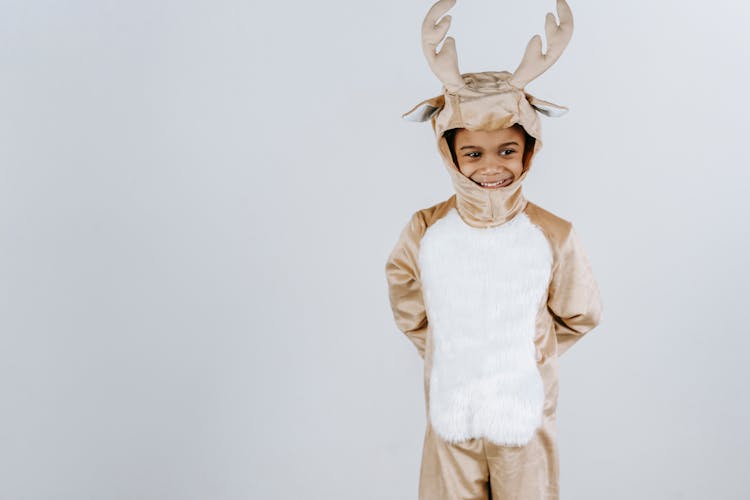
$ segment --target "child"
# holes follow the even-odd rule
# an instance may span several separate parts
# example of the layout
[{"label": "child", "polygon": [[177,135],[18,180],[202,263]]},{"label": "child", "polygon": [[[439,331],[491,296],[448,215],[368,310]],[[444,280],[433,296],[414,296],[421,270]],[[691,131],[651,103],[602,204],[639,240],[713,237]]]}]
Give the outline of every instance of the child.
[{"label": "child", "polygon": [[444,85],[442,95],[421,102],[403,116],[413,121],[431,121],[440,154],[454,185],[455,194],[446,200],[414,213],[390,254],[385,268],[392,310],[398,328],[413,342],[424,361],[425,398],[427,417],[419,485],[420,500],[494,499],[559,499],[559,472],[556,439],[556,410],[558,391],[558,357],[600,322],[601,298],[587,257],[570,222],[525,199],[521,186],[542,143],[537,111],[548,116],[560,116],[568,109],[536,98],[523,90],[526,84],[547,70],[559,57],[572,35],[573,17],[565,0],[556,0],[560,26],[550,12],[545,25],[549,50],[542,56],[540,36],[533,36],[516,71],[459,74],[454,40],[448,36],[439,53],[434,50],[449,29],[450,15],[436,21],[454,5],[456,0],[439,0],[429,11],[422,26],[423,48],[431,68]]}]

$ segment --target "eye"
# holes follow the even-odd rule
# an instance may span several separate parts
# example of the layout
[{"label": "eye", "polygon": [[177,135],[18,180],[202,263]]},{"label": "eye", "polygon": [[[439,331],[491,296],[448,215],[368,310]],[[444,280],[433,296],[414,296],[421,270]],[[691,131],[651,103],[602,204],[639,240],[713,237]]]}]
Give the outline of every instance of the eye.
[{"label": "eye", "polygon": [[476,158],[479,156],[472,156],[475,155],[481,155],[481,153],[477,152],[471,152],[464,155],[472,158]]},{"label": "eye", "polygon": [[506,155],[506,156],[514,153],[516,151],[513,149],[508,149],[501,151],[501,155]]}]

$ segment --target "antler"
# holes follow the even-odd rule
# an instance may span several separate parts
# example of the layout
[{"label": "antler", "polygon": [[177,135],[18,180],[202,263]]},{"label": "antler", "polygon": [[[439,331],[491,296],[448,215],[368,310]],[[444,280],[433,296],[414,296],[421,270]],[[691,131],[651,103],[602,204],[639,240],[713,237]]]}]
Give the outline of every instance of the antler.
[{"label": "antler", "polygon": [[451,16],[446,15],[437,23],[435,22],[455,5],[456,0],[439,0],[429,10],[422,24],[422,44],[424,54],[433,72],[449,91],[455,91],[463,87],[465,83],[459,71],[454,37],[447,37],[439,53],[436,53],[436,47],[443,40],[450,26]]},{"label": "antler", "polygon": [[557,0],[557,10],[560,21],[559,27],[552,13],[547,13],[546,17],[545,28],[547,43],[547,54],[541,54],[541,38],[538,34],[533,36],[528,43],[522,60],[509,82],[517,88],[523,88],[531,81],[543,73],[556,62],[564,50],[572,36],[573,28],[573,19],[571,10],[565,0]]}]

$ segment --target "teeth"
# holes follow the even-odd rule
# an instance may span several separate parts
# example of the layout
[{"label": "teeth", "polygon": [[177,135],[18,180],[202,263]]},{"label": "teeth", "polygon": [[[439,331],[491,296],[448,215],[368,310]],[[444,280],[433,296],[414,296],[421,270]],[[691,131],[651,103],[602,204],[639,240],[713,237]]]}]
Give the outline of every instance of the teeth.
[{"label": "teeth", "polygon": [[503,183],[505,181],[497,181],[499,182],[491,183],[481,183],[480,181],[480,185],[487,187],[492,187],[497,186]]}]

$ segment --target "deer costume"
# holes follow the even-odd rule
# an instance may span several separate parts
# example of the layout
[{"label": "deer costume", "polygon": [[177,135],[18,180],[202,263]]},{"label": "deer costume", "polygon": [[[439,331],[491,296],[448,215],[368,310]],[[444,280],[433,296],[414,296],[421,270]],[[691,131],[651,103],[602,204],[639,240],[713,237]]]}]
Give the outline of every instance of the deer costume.
[{"label": "deer costume", "polygon": [[[540,35],[532,37],[515,72],[459,73],[454,39],[448,36],[438,54],[434,51],[449,29],[450,15],[438,20],[455,4],[455,0],[438,0],[427,13],[422,28],[423,49],[431,69],[443,84],[442,94],[419,103],[402,117],[419,122],[431,120],[440,154],[456,193],[446,200],[414,213],[391,251],[385,268],[392,311],[398,328],[411,340],[424,360],[424,391],[427,419],[419,486],[420,500],[494,499],[558,499],[559,475],[556,424],[558,385],[558,357],[601,321],[600,293],[587,257],[571,223],[525,199],[520,186],[530,170],[532,158],[542,146],[539,114],[561,117],[568,109],[537,98],[524,91],[525,86],[556,62],[572,36],[573,17],[566,0],[557,0],[558,24],[553,14],[548,12],[545,27],[549,50],[542,55]],[[532,154],[525,158],[522,173],[506,187],[486,189],[464,175],[454,162],[444,132],[456,128],[490,130],[519,124],[535,140]]]}]

